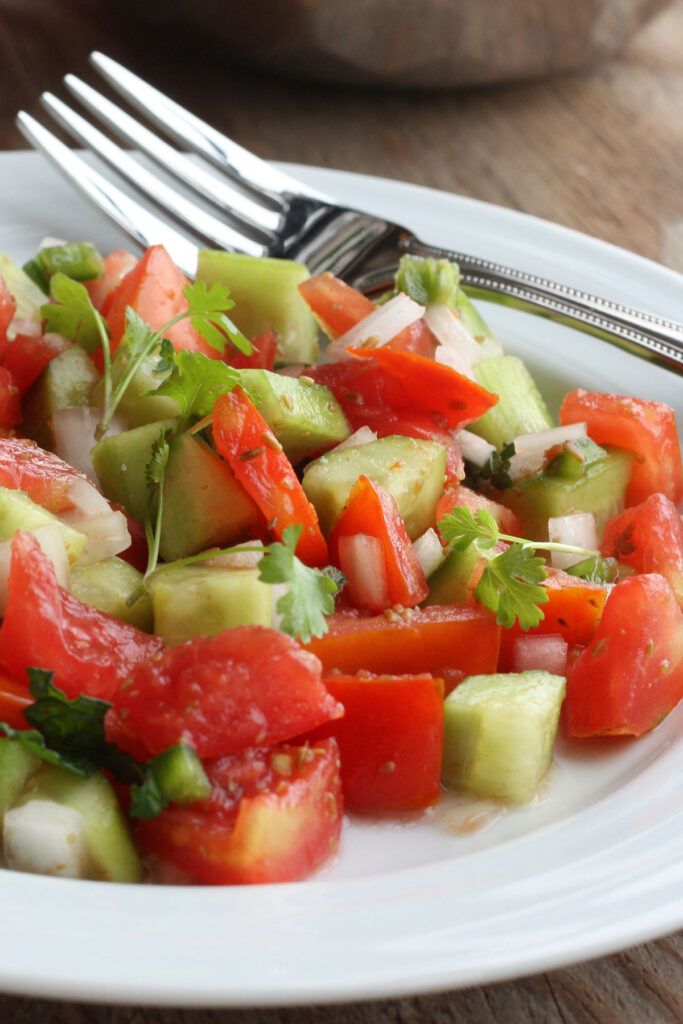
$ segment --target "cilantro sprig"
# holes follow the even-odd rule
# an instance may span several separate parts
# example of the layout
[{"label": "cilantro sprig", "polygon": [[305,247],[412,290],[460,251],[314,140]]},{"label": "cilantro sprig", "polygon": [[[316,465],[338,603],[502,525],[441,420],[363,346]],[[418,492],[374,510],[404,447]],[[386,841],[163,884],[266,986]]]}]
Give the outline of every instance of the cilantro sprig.
[{"label": "cilantro sprig", "polygon": [[181,409],[181,419],[176,432],[181,433],[193,417],[203,418],[210,415],[216,400],[220,395],[231,390],[240,383],[240,375],[238,370],[219,360],[213,360],[200,353],[180,351],[171,354],[169,367],[172,372],[151,394],[171,397]]},{"label": "cilantro sprig", "polygon": [[0,730],[43,761],[85,778],[102,769],[111,773],[117,781],[130,787],[131,797],[130,814],[142,818],[156,817],[169,802],[165,795],[156,770],[158,758],[147,762],[139,761],[106,739],[104,717],[111,706],[110,702],[83,695],[70,699],[53,683],[54,673],[40,668],[28,667],[30,693],[36,700],[24,710],[24,716],[33,729],[17,730],[0,721]]},{"label": "cilantro sprig", "polygon": [[517,619],[523,631],[536,626],[544,617],[540,605],[548,602],[548,594],[541,585],[548,575],[543,558],[535,555],[535,550],[559,551],[585,558],[598,553],[580,547],[556,542],[531,541],[501,532],[496,521],[490,513],[481,509],[474,514],[467,507],[456,507],[437,524],[442,537],[452,551],[462,551],[474,542],[482,552],[489,552],[502,540],[511,545],[500,553],[490,555],[483,573],[474,591],[475,600],[495,613],[498,623],[509,629]]}]

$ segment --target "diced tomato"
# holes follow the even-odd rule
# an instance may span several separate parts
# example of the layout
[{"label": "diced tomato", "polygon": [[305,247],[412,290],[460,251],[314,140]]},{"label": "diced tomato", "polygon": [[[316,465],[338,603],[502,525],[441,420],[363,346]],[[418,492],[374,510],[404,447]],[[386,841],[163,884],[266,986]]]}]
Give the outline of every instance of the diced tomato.
[{"label": "diced tomato", "polygon": [[422,318],[414,322],[404,329],[387,343],[386,347],[394,350],[410,352],[428,359],[433,359],[438,344],[438,340]]},{"label": "diced tomato", "polygon": [[9,430],[16,424],[21,422],[22,418],[20,391],[10,371],[0,364],[0,429]]},{"label": "diced tomato", "polygon": [[610,444],[629,450],[634,456],[632,475],[626,497],[627,506],[639,504],[652,494],[660,492],[676,504],[683,498],[683,467],[674,411],[668,406],[661,403],[607,393],[603,394],[576,389],[565,397],[560,410],[561,424],[586,421],[589,436],[599,444]]},{"label": "diced tomato", "polygon": [[16,303],[2,275],[0,275],[0,358],[4,352],[7,339],[7,331],[14,318],[16,311]]},{"label": "diced tomato", "polygon": [[38,378],[50,361],[60,354],[68,347],[68,343],[62,335],[54,333],[48,333],[43,335],[17,334],[13,340],[7,342],[3,358],[3,364],[12,375],[21,395],[25,394],[31,386]]},{"label": "diced tomato", "polygon": [[592,584],[557,569],[548,568],[549,575],[543,584],[549,601],[541,606],[544,616],[539,625],[524,632],[516,621],[512,627],[502,630],[499,671],[511,671],[514,642],[518,636],[559,635],[570,645],[586,646],[593,638],[601,618],[607,597],[606,588],[596,584]]},{"label": "diced tomato", "polygon": [[443,679],[447,693],[467,675],[496,672],[501,630],[492,613],[481,607],[467,607],[459,605],[441,605],[418,609],[411,609],[399,614],[390,609],[386,614],[370,617],[362,617],[350,612],[338,612],[328,618],[329,630],[324,636],[312,639],[307,646],[321,661],[325,671],[336,670],[351,674],[367,671],[383,675],[419,674],[424,673]]},{"label": "diced tomato", "polygon": [[437,803],[440,792],[444,713],[443,709],[444,691],[443,681],[426,674],[417,675],[383,676],[368,674],[352,675],[329,673],[323,678],[330,693],[344,705],[345,716],[315,731],[310,740],[315,744],[321,737],[335,736],[340,748],[342,785],[345,807],[349,811],[369,812],[423,808]]},{"label": "diced tomato", "polygon": [[683,614],[667,581],[659,574],[644,574],[623,580],[614,587],[606,604],[602,618],[592,641],[575,661],[569,675],[564,712],[565,724],[568,735],[576,738],[600,735],[640,735],[656,726],[683,698]]},{"label": "diced tomato", "polygon": [[[126,308],[131,306],[155,332],[175,316],[189,308],[183,291],[189,281],[173,262],[163,246],[157,245],[149,248],[137,264],[123,278],[120,283],[106,299],[102,310],[111,331],[111,351],[115,351],[124,333]],[[176,350],[198,351],[213,359],[219,357],[220,353],[209,345],[191,324],[189,319],[184,319],[169,329],[166,334]]]},{"label": "diced tomato", "polygon": [[160,657],[139,664],[113,698],[122,733],[143,744],[154,755],[184,739],[191,744],[202,758],[238,753],[250,746],[262,746],[283,742],[343,713],[343,709],[327,692],[321,681],[321,663],[284,633],[255,625],[229,629],[211,637],[199,637],[166,650]]},{"label": "diced tomato", "polygon": [[480,509],[486,511],[495,519],[500,531],[509,535],[519,537],[523,536],[523,530],[521,522],[515,513],[501,504],[471,489],[456,482],[448,485],[437,505],[436,516],[437,523],[456,506],[463,506],[469,508],[474,515]]},{"label": "diced tomato", "polygon": [[361,293],[330,273],[326,272],[306,280],[299,285],[299,291],[316,317],[330,336],[334,338],[343,334],[374,311],[376,307],[374,302]]},{"label": "diced tomato", "polygon": [[223,355],[224,361],[236,368],[254,368],[272,371],[274,367],[277,347],[277,335],[272,331],[267,331],[251,341],[253,351],[251,355],[247,355],[241,352],[229,341]]},{"label": "diced tomato", "polygon": [[328,563],[327,545],[320,529],[316,510],[307,498],[292,466],[270,428],[242,388],[236,388],[231,392],[220,396],[214,405],[212,429],[217,452],[227,461],[235,476],[263,514],[270,529],[276,537],[281,538],[286,527],[299,524],[303,527],[295,552],[307,565],[322,566]]},{"label": "diced tomato", "polygon": [[[341,567],[339,543],[341,539],[361,533],[375,538],[380,542],[387,581],[387,606],[396,605],[411,607],[420,603],[427,597],[429,591],[423,570],[392,495],[382,486],[361,475],[352,489],[348,500],[329,538],[330,555],[334,564]],[[350,578],[349,585],[353,596],[355,581]],[[369,607],[372,612],[383,611],[382,607]]]},{"label": "diced tomato", "polygon": [[40,448],[34,441],[21,438],[0,438],[0,486],[21,489],[33,500],[51,512],[58,514],[74,507],[69,497],[69,492],[75,480],[85,479],[84,475],[66,463],[57,456]]},{"label": "diced tomato", "polygon": [[667,579],[675,593],[678,602],[683,608],[683,523],[677,509],[669,499],[661,494],[653,494],[642,503],[627,509],[607,522],[601,546],[602,555],[616,557],[620,562],[633,567],[638,573],[659,573]]},{"label": "diced tomato", "polygon": [[138,836],[144,846],[206,884],[252,884],[296,881],[307,876],[337,851],[342,824],[343,804],[339,774],[339,755],[335,740],[325,740],[312,747],[281,746],[266,750],[250,750],[205,764],[213,789],[211,799],[188,805],[170,805],[158,817],[138,823]]},{"label": "diced tomato", "polygon": [[54,683],[71,698],[82,693],[108,700],[136,663],[160,653],[164,647],[163,641],[79,601],[58,585],[53,567],[32,534],[20,531],[12,537],[12,559],[8,585],[8,604],[0,632],[0,662],[14,679],[23,681],[30,666],[54,671]]},{"label": "diced tomato", "polygon": [[24,709],[35,702],[26,684],[19,683],[12,679],[4,673],[0,673],[0,721],[4,722],[16,730],[28,729],[29,725],[26,720],[23,713]]},{"label": "diced tomato", "polygon": [[84,283],[94,307],[100,311],[109,295],[115,290],[123,279],[137,264],[137,257],[121,247],[104,257],[104,271],[101,277]]}]

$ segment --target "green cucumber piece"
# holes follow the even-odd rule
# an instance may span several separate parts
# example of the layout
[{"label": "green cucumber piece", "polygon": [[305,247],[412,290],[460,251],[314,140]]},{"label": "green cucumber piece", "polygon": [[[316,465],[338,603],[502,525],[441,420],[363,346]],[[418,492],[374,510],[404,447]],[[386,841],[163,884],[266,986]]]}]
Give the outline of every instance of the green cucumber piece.
[{"label": "green cucumber piece", "polygon": [[86,540],[85,535],[62,522],[54,515],[36,503],[21,490],[0,486],[0,539],[10,539],[17,530],[32,531],[44,526],[55,524],[59,526],[70,563],[74,563],[85,546]]},{"label": "green cucumber piece", "polygon": [[[82,566],[74,566],[71,571],[68,589],[82,603],[89,605],[147,632],[153,632],[153,615],[151,597],[142,586],[144,578],[142,573],[121,558],[114,556],[101,561]],[[132,604],[127,603],[137,592],[137,596]]]},{"label": "green cucumber piece", "polygon": [[519,435],[541,432],[555,426],[550,413],[536,385],[523,362],[513,355],[482,359],[474,365],[473,372],[478,384],[499,395],[499,402],[467,428],[479,435],[499,449]]},{"label": "green cucumber piece", "polygon": [[40,309],[46,300],[46,295],[9,256],[0,251],[0,274],[4,279],[6,284],[16,303],[16,318],[25,318],[37,321],[41,319]]},{"label": "green cucumber piece", "polygon": [[24,270],[39,286],[43,280],[48,286],[51,277],[60,272],[72,279],[80,282],[93,280],[102,276],[104,272],[104,261],[95,246],[87,242],[72,242],[42,248],[33,259],[24,265]]},{"label": "green cucumber piece", "polygon": [[[155,370],[160,361],[159,352],[154,352],[143,359],[133,375],[117,406],[117,415],[121,416],[130,428],[136,427],[180,416],[180,409],[177,402],[169,396],[150,394],[156,390],[171,373],[168,369],[160,373]],[[112,385],[114,389],[129,364],[130,351],[127,345],[120,345],[114,357],[111,370]],[[103,408],[104,398],[104,381],[101,381],[92,391],[92,404]]]},{"label": "green cucumber piece", "polygon": [[72,345],[50,361],[43,372],[27,393],[22,404],[23,417],[22,433],[34,440],[42,447],[52,451],[54,442],[50,419],[56,411],[67,408],[89,406],[91,395],[100,377],[89,355],[79,345]]},{"label": "green cucumber piece", "polygon": [[155,778],[165,799],[170,802],[184,804],[206,799],[211,795],[211,784],[205,772],[199,757],[194,749],[182,743],[169,748],[154,758],[150,763]]},{"label": "green cucumber piece", "polygon": [[465,603],[470,593],[469,584],[476,564],[482,557],[482,552],[477,543],[473,542],[468,547],[461,551],[453,551],[449,553],[441,564],[429,577],[429,594],[423,605],[461,604]]},{"label": "green cucumber piece", "polygon": [[0,820],[7,810],[11,809],[16,803],[23,791],[28,781],[42,766],[44,762],[28,750],[18,740],[6,738],[0,738]]},{"label": "green cucumber piece", "polygon": [[483,675],[466,678],[445,700],[444,748],[442,772],[443,782],[447,787],[464,789],[479,796],[514,804],[526,803],[533,798],[550,765],[566,683],[564,678],[544,671],[531,670],[521,673]]}]

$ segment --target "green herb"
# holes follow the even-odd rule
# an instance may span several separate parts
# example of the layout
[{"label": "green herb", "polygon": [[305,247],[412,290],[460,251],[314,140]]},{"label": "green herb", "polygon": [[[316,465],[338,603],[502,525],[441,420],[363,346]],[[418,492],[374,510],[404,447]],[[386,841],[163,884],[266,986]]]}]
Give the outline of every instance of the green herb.
[{"label": "green herb", "polygon": [[218,396],[230,391],[240,383],[239,371],[219,360],[213,360],[200,353],[183,351],[173,353],[171,362],[172,372],[152,394],[170,397],[176,401],[181,411],[181,420],[175,432],[181,433],[192,416],[203,418],[210,414]]},{"label": "green herb", "polygon": [[475,542],[482,551],[489,551],[502,540],[512,546],[490,557],[481,578],[474,591],[475,598],[484,606],[497,613],[497,622],[507,627],[513,625],[516,618],[525,630],[538,624],[544,616],[539,606],[549,600],[545,589],[540,585],[547,576],[543,558],[535,557],[535,549],[566,552],[585,558],[598,553],[580,547],[554,542],[534,542],[500,532],[495,519],[486,510],[479,510],[473,515],[469,508],[456,507],[437,524],[442,537],[452,550],[463,550]]},{"label": "green herb", "polygon": [[423,305],[435,303],[444,304],[455,307],[459,284],[460,272],[457,264],[446,259],[423,258],[411,255],[405,255],[401,257],[396,277],[396,290],[403,292],[415,301]]},{"label": "green herb", "polygon": [[149,493],[145,523],[145,532],[148,548],[148,562],[145,574],[145,579],[155,570],[158,561],[163,517],[163,505],[165,474],[170,455],[170,440],[173,433],[168,429],[162,429],[152,447],[151,457],[145,468],[145,478]]},{"label": "green herb", "polygon": [[252,351],[252,345],[227,315],[227,311],[236,305],[229,297],[229,289],[216,282],[209,288],[202,282],[198,281],[187,286],[183,292],[189,304],[189,313],[192,325],[212,347],[222,352],[225,347],[225,334],[242,353],[249,355]]},{"label": "green herb", "polygon": [[142,818],[152,818],[159,814],[169,802],[156,770],[163,754],[146,763],[139,761],[106,739],[104,718],[112,703],[83,695],[71,700],[53,684],[54,672],[29,666],[30,693],[36,700],[24,710],[25,719],[35,728],[28,730],[15,730],[5,723],[0,723],[0,730],[44,761],[82,777],[87,777],[100,770],[108,770],[120,783],[130,786],[131,798],[130,814]]},{"label": "green herb", "polygon": [[515,452],[514,444],[511,442],[503,447],[500,451],[494,451],[484,466],[478,466],[466,460],[466,484],[474,489],[486,493],[492,489],[503,490],[512,486],[512,480],[510,476],[510,461]]},{"label": "green herb", "polygon": [[275,542],[265,548],[264,555],[259,564],[259,578],[266,583],[289,583],[289,588],[278,600],[276,608],[281,617],[280,629],[307,644],[313,636],[322,636],[328,629],[325,616],[334,612],[334,596],[339,590],[337,583],[323,572],[306,566],[295,554],[296,545],[302,530],[302,525],[289,526],[284,529],[282,542]]}]

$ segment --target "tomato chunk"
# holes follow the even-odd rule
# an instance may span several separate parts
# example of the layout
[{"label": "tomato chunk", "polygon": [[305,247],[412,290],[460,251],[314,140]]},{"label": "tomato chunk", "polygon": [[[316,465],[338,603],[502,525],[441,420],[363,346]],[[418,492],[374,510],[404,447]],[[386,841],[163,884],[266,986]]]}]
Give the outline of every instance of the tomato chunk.
[{"label": "tomato chunk", "polygon": [[264,515],[269,529],[280,539],[286,527],[299,524],[303,527],[296,549],[297,555],[309,565],[322,566],[328,563],[327,545],[320,529],[317,513],[305,494],[291,464],[268,425],[242,388],[235,388],[232,392],[220,396],[215,404],[213,414],[213,436],[217,451],[229,464],[235,476]]},{"label": "tomato chunk", "polygon": [[3,358],[3,365],[12,375],[21,395],[25,394],[31,386],[38,378],[50,361],[63,352],[69,343],[59,334],[48,333],[44,335],[17,334],[13,341],[8,341]]},{"label": "tomato chunk", "polygon": [[603,555],[616,557],[619,561],[631,566],[639,573],[659,573],[667,578],[681,607],[683,607],[683,523],[677,509],[670,500],[661,494],[654,494],[638,505],[630,508],[607,522],[601,547]]},{"label": "tomato chunk", "polygon": [[213,789],[210,799],[187,806],[170,805],[155,819],[139,822],[138,835],[144,846],[206,884],[252,884],[296,881],[307,876],[333,854],[338,846],[342,822],[343,805],[338,765],[339,755],[335,740],[322,740],[313,748],[284,745],[266,750],[250,750],[205,764]]},{"label": "tomato chunk", "polygon": [[252,352],[249,356],[239,350],[229,341],[223,356],[224,361],[236,368],[257,368],[272,371],[274,367],[277,347],[277,335],[272,331],[268,331],[251,340]]},{"label": "tomato chunk", "polygon": [[86,479],[84,475],[66,463],[57,456],[40,448],[34,441],[21,438],[0,438],[0,485],[23,490],[30,498],[48,510],[57,514],[74,507],[68,495],[75,480]]},{"label": "tomato chunk", "polygon": [[[380,543],[387,580],[387,606],[396,605],[411,607],[420,603],[427,597],[429,590],[423,570],[407,532],[394,498],[388,490],[364,476],[360,476],[330,536],[330,552],[333,563],[341,567],[340,544],[341,539],[361,533],[376,538]],[[349,585],[353,596],[355,581],[350,579]],[[382,611],[382,607],[369,609],[373,611]]]},{"label": "tomato chunk", "polygon": [[303,281],[299,286],[299,291],[317,318],[333,338],[343,334],[374,311],[376,307],[374,302],[361,293],[330,273],[326,272]]},{"label": "tomato chunk", "polygon": [[0,274],[0,358],[4,351],[7,340],[7,331],[14,318],[16,311],[16,303],[4,279]]},{"label": "tomato chunk", "polygon": [[659,574],[645,574],[623,580],[612,590],[593,640],[575,661],[569,675],[564,713],[567,733],[571,737],[586,737],[600,735],[640,735],[656,726],[683,698],[683,616],[668,582]]},{"label": "tomato chunk", "polygon": [[101,311],[107,298],[118,286],[124,277],[134,268],[138,261],[134,255],[121,247],[104,257],[104,271],[101,277],[89,281],[83,282],[89,294],[94,307]]},{"label": "tomato chunk", "polygon": [[[175,316],[189,308],[183,291],[189,281],[173,262],[162,245],[149,247],[140,260],[125,276],[105,300],[102,310],[111,331],[111,352],[115,351],[124,333],[126,307],[131,306],[155,332]],[[184,319],[169,329],[166,334],[176,350],[198,351],[211,358],[218,358],[221,354],[206,342],[191,324],[189,319]]]},{"label": "tomato chunk", "polygon": [[71,698],[81,693],[108,700],[136,663],[159,653],[164,647],[163,641],[79,601],[58,585],[53,567],[40,548],[33,534],[19,531],[12,538],[12,559],[8,585],[8,605],[0,632],[0,662],[11,676],[19,681],[26,680],[26,669],[31,666],[54,671],[54,683]]},{"label": "tomato chunk", "polygon": [[331,673],[324,676],[324,681],[330,693],[345,706],[344,717],[317,730],[311,741],[330,735],[336,738],[340,751],[342,788],[346,810],[368,812],[422,808],[435,804],[440,796],[444,713],[443,709],[444,691],[443,681],[428,675],[377,676],[369,673],[357,675]]},{"label": "tomato chunk", "polygon": [[28,685],[17,682],[3,673],[0,673],[0,721],[5,722],[13,728],[18,730],[30,728],[23,714],[24,709],[33,703],[34,699],[30,693]]},{"label": "tomato chunk", "polygon": [[203,757],[218,757],[239,752],[250,746],[262,746],[283,742],[343,713],[343,709],[327,692],[321,680],[320,662],[284,633],[258,626],[245,626],[226,630],[212,637],[198,637],[163,652],[162,656],[137,665],[113,698],[121,735],[128,735],[136,743],[142,743],[152,756],[184,739]]},{"label": "tomato chunk", "polygon": [[465,675],[495,673],[498,659],[501,629],[492,613],[483,608],[457,605],[439,605],[397,613],[390,609],[386,614],[363,618],[351,612],[338,612],[328,618],[329,630],[323,637],[312,639],[307,646],[321,661],[326,672],[336,669],[345,673],[354,674],[364,670],[383,675],[420,674],[425,672],[443,679],[448,693]]},{"label": "tomato chunk", "polygon": [[518,537],[523,536],[523,530],[522,523],[514,512],[503,505],[457,482],[453,482],[447,486],[437,505],[436,514],[437,523],[456,506],[463,506],[469,508],[474,515],[480,509],[488,512],[495,520],[501,532]]},{"label": "tomato chunk", "polygon": [[645,500],[650,494],[661,492],[677,505],[683,496],[683,471],[675,415],[670,407],[661,403],[607,393],[597,393],[576,389],[565,397],[560,410],[561,424],[586,421],[589,436],[599,444],[610,444],[627,449],[634,454],[632,474],[626,497],[627,505],[635,505]]}]

